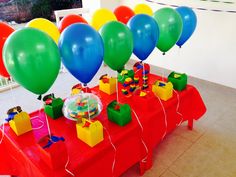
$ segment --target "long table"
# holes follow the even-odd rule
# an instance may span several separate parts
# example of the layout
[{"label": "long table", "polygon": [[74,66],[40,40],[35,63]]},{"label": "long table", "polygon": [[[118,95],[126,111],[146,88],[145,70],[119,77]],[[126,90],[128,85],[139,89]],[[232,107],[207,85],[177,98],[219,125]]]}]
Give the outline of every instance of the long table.
[{"label": "long table", "polygon": [[[93,92],[99,96],[103,104],[103,109],[101,113],[96,119],[101,121],[104,127],[104,140],[92,148],[77,138],[76,133],[76,122],[67,119],[63,117],[56,120],[49,119],[49,123],[51,131],[55,136],[64,136],[66,146],[68,153],[68,160],[65,168],[54,170],[49,167],[40,157],[40,153],[37,147],[37,143],[40,138],[48,134],[48,130],[46,124],[45,115],[42,110],[31,113],[31,117],[39,116],[41,121],[45,123],[43,127],[32,131],[18,137],[14,133],[11,129],[8,124],[5,124],[5,132],[3,140],[0,146],[0,174],[8,174],[26,177],[72,176],[87,177],[106,177],[119,176],[136,163],[139,163],[141,175],[152,166],[152,156],[153,150],[164,138],[168,134],[184,121],[188,121],[189,130],[193,128],[193,121],[199,119],[206,112],[206,108],[198,91],[194,86],[188,85],[186,89],[182,91],[175,91],[173,97],[167,101],[162,101],[156,97],[151,91],[146,99],[138,97],[125,98],[120,92],[119,97],[121,103],[129,103],[132,109],[132,121],[124,127],[119,126],[111,122],[107,118],[106,107],[112,101],[116,99],[116,93],[110,96],[100,91],[97,87],[93,88]],[[32,123],[32,127],[39,127],[41,122],[33,118]],[[150,83],[162,78],[155,75],[150,75]],[[0,137],[2,137],[2,133],[0,130]]]}]

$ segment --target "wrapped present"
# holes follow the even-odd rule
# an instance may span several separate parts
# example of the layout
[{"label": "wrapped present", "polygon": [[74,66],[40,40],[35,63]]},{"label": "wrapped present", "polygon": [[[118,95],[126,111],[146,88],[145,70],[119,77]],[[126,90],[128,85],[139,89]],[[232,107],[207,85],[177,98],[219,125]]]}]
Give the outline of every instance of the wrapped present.
[{"label": "wrapped present", "polygon": [[127,104],[120,104],[116,102],[118,101],[112,101],[107,107],[107,109],[108,119],[113,122],[121,126],[123,126],[127,124],[131,121],[131,109],[129,105]]},{"label": "wrapped present", "polygon": [[105,75],[101,76],[99,80],[99,90],[103,91],[103,92],[108,94],[109,95],[110,95],[116,92],[116,78],[109,77],[106,73]]},{"label": "wrapped present", "polygon": [[16,134],[18,136],[23,134],[32,130],[32,124],[31,126],[30,115],[29,117],[28,113],[22,111],[20,106],[19,106],[12,108],[8,110],[7,115],[8,113],[8,118],[6,120],[8,121],[11,128]]},{"label": "wrapped present", "polygon": [[156,81],[152,86],[152,92],[162,100],[166,101],[172,97],[173,95],[173,86],[171,82],[165,83],[167,82],[160,81]]},{"label": "wrapped present", "polygon": [[62,109],[64,103],[62,99],[60,98],[55,98],[54,94],[51,94],[47,95],[43,98],[44,104],[45,102],[44,107],[44,112],[49,116],[54,119],[56,119],[62,116],[63,116]]},{"label": "wrapped present", "polygon": [[140,85],[138,86],[143,89],[143,90],[148,88],[148,82],[150,70],[150,66],[149,64],[145,64],[140,62],[138,62],[134,64],[133,69],[135,74],[134,75],[134,82],[136,85]]},{"label": "wrapped present", "polygon": [[76,124],[77,136],[80,140],[87,144],[91,147],[93,147],[102,141],[103,141],[104,138],[103,133],[103,126],[100,121],[96,120],[97,121],[92,121],[82,118],[82,122]]},{"label": "wrapped present", "polygon": [[60,169],[65,167],[68,158],[68,154],[66,146],[64,141],[65,141],[63,137],[51,136],[51,137],[47,135],[39,140],[38,145],[39,151],[39,155],[42,160],[43,161],[52,169]]},{"label": "wrapped present", "polygon": [[168,77],[168,81],[172,83],[173,84],[173,88],[176,90],[179,90],[180,91],[185,89],[187,84],[187,76],[184,72],[183,74],[175,72],[171,72]]}]

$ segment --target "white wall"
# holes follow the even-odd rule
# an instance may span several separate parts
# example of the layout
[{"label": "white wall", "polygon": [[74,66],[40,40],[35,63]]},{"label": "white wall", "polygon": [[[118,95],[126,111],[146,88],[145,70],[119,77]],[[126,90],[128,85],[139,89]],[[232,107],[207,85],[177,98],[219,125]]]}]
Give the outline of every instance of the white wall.
[{"label": "white wall", "polygon": [[83,8],[88,8],[90,9],[90,13],[89,14],[85,14],[84,17],[89,21],[91,21],[91,18],[93,14],[97,9],[101,8],[105,8],[109,9],[113,11],[118,5],[119,7],[120,1],[118,0],[83,0]]},{"label": "white wall", "polygon": [[[206,80],[232,87],[236,88],[236,13],[223,13],[207,11],[193,10],[196,12],[198,20],[198,24],[195,32],[191,38],[185,44],[181,50],[176,46],[171,49],[164,57],[159,50],[155,49],[146,62],[165,68],[181,72],[185,72],[189,75]],[[220,3],[200,1],[201,0],[191,0],[187,2],[182,0],[156,0],[156,2],[166,3],[167,4],[184,5],[192,7],[202,7],[211,9],[232,10],[236,10],[236,4],[231,5]],[[120,2],[133,8],[137,3],[147,3],[154,11],[165,6],[158,5],[154,3],[148,3],[144,0],[123,0]]]}]

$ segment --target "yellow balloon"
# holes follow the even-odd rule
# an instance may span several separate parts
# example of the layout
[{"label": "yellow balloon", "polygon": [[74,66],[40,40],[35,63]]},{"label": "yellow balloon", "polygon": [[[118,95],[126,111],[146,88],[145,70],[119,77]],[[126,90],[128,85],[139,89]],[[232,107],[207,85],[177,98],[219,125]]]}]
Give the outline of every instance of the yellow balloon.
[{"label": "yellow balloon", "polygon": [[34,19],[27,23],[26,27],[30,27],[38,29],[46,33],[54,40],[56,44],[58,44],[59,36],[60,38],[60,33],[56,25],[50,21],[46,19],[42,18],[37,18],[35,19]]},{"label": "yellow balloon", "polygon": [[148,5],[144,4],[139,4],[135,6],[134,10],[135,14],[146,14],[152,16],[153,15],[153,11],[152,10]]},{"label": "yellow balloon", "polygon": [[97,30],[98,30],[106,23],[112,21],[117,21],[117,19],[115,15],[114,16],[113,12],[107,9],[103,8],[102,8],[100,9],[99,9],[96,11],[95,12],[93,15],[91,23],[92,27],[93,27]]}]

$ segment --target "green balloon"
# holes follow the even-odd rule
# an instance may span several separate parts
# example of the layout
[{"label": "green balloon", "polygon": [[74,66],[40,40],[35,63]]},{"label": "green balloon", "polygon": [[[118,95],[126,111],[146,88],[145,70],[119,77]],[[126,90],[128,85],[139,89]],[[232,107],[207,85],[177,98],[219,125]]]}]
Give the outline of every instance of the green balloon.
[{"label": "green balloon", "polygon": [[156,21],[158,24],[160,30],[160,34],[158,42],[156,46],[157,48],[163,52],[167,52],[169,49],[173,47],[180,37],[182,32],[182,28],[183,26],[181,17],[178,13],[178,12],[171,8],[163,8],[156,11],[153,16]]},{"label": "green balloon", "polygon": [[104,46],[104,62],[112,69],[118,71],[122,70],[125,64],[126,64],[130,57],[133,51],[133,39],[132,34],[128,27],[125,25],[121,23],[116,21],[106,23],[104,26],[103,25],[99,32],[103,40]]},{"label": "green balloon", "polygon": [[60,66],[60,56],[58,48],[54,41],[45,33],[33,28],[24,28],[13,33],[7,40],[4,46],[3,53],[4,63],[8,72],[13,78],[17,82],[28,90],[36,94],[43,94],[48,91],[54,82],[59,72]]}]

